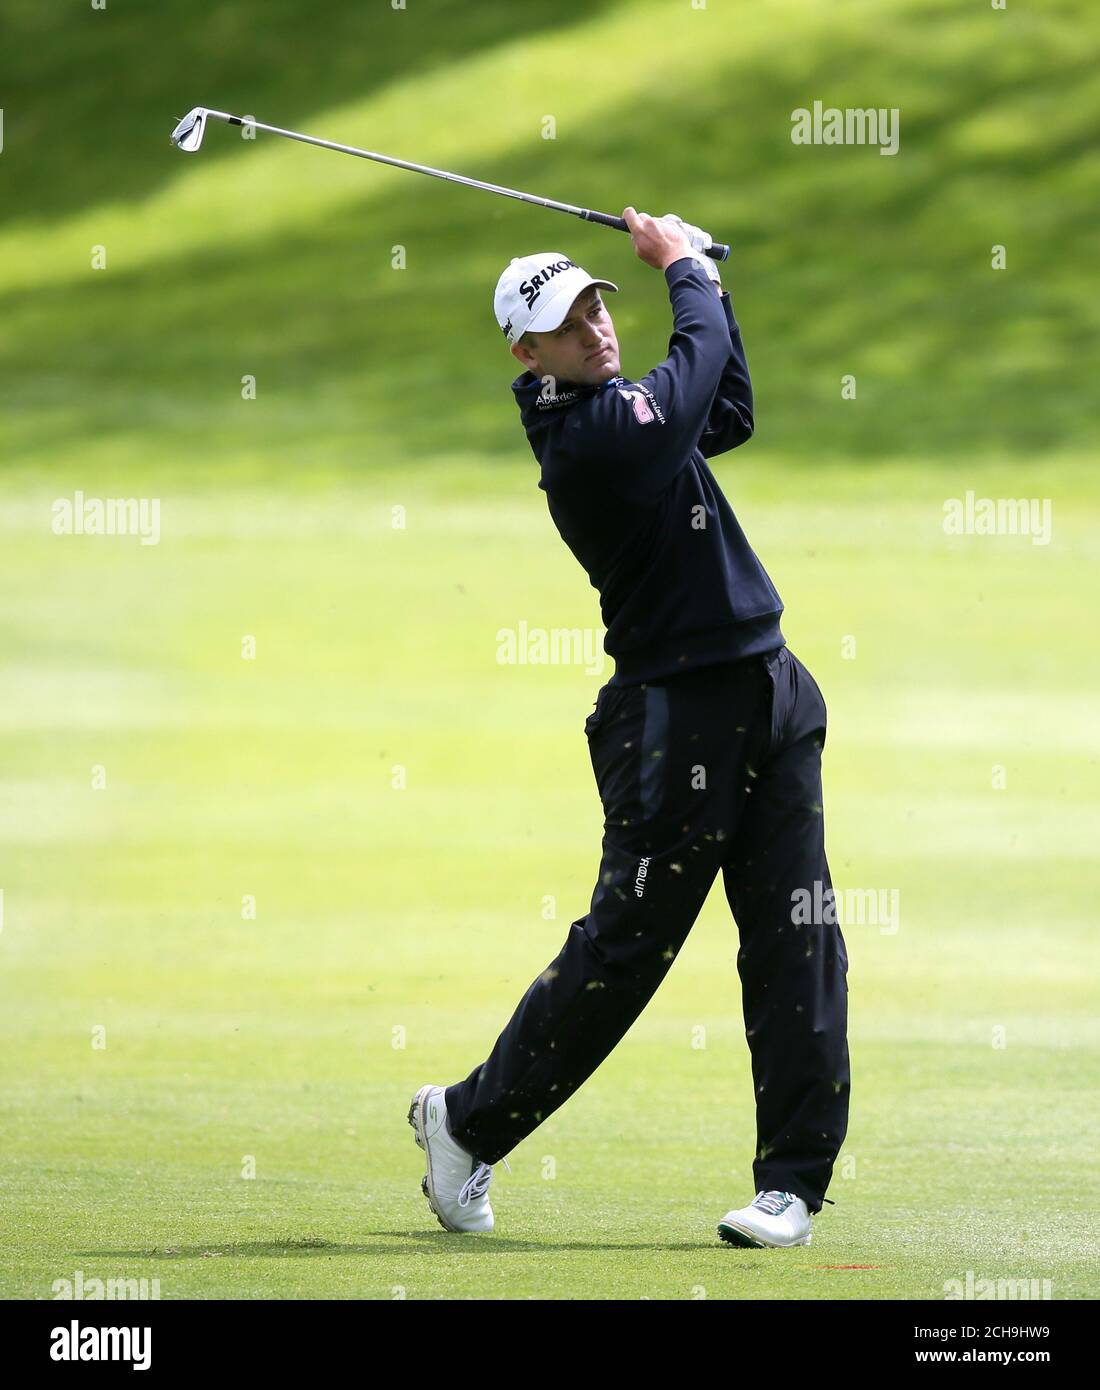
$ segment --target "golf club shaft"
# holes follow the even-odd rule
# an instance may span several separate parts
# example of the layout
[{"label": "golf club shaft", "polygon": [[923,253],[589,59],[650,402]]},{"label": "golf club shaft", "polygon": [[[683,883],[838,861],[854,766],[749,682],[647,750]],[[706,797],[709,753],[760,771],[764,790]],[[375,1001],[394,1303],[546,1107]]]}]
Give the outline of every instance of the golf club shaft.
[{"label": "golf club shaft", "polygon": [[[450,181],[568,214],[621,231],[630,232],[623,218],[541,197],[487,182],[327,140],[207,108],[207,115],[233,125],[245,126],[306,143]],[[713,259],[723,261],[729,258],[730,246],[715,242],[705,253]]]}]

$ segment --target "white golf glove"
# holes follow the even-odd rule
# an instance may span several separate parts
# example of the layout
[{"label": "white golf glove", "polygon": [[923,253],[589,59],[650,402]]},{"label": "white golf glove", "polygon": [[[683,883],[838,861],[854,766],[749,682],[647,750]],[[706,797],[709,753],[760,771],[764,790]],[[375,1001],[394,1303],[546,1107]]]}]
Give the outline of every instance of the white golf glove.
[{"label": "white golf glove", "polygon": [[664,215],[664,219],[678,222],[693,249],[693,259],[703,266],[712,282],[721,287],[720,275],[715,262],[712,258],[704,254],[713,244],[713,238],[700,227],[687,223],[678,214],[670,213]]}]

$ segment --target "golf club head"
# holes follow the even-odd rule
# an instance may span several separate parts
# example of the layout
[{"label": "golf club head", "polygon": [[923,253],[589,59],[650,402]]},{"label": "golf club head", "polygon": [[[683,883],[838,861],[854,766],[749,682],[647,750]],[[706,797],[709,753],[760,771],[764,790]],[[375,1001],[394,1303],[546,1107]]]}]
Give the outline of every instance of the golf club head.
[{"label": "golf club head", "polygon": [[201,145],[205,131],[207,108],[196,107],[180,120],[171,134],[171,141],[184,152],[196,152]]}]

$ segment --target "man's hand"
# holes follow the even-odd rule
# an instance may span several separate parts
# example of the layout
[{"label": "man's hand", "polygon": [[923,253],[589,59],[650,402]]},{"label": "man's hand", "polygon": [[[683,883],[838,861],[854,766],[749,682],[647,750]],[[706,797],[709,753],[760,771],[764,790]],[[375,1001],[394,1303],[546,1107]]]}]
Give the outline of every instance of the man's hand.
[{"label": "man's hand", "polygon": [[658,219],[637,211],[632,207],[627,207],[622,214],[629,228],[635,252],[644,263],[662,271],[675,261],[696,255],[693,248],[681,225],[663,218]]},{"label": "man's hand", "polygon": [[713,244],[713,239],[710,234],[699,227],[685,222],[677,213],[667,213],[661,220],[671,221],[679,225],[688,239],[693,249],[698,252],[706,252]]},{"label": "man's hand", "polygon": [[693,258],[701,265],[716,288],[717,293],[721,296],[722,288],[720,274],[714,260],[704,253],[713,245],[713,238],[701,228],[683,221],[677,214],[669,213],[662,219],[679,225],[689,241],[693,251]]}]

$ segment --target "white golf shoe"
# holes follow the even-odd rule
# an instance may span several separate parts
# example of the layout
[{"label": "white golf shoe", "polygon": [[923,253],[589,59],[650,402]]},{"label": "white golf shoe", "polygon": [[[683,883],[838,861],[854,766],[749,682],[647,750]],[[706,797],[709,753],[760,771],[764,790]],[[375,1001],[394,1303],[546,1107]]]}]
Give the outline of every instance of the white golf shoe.
[{"label": "white golf shoe", "polygon": [[427,1170],[420,1186],[431,1209],[445,1230],[460,1232],[490,1232],[494,1225],[494,1216],[487,1194],[492,1177],[492,1166],[479,1161],[453,1139],[448,1128],[444,1086],[427,1085],[420,1088],[414,1097],[408,1113],[408,1122],[413,1127],[417,1144],[426,1154]]},{"label": "white golf shoe", "polygon": [[718,1235],[727,1243],[754,1248],[776,1248],[810,1245],[812,1237],[811,1228],[812,1218],[804,1200],[791,1192],[773,1191],[761,1191],[749,1206],[728,1212],[718,1225]]}]

